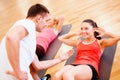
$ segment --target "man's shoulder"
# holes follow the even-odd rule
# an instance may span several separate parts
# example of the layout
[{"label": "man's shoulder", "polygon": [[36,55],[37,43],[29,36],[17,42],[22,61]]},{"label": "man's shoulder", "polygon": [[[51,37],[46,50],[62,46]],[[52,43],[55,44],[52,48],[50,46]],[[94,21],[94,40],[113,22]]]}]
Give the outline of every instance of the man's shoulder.
[{"label": "man's shoulder", "polygon": [[17,23],[33,23],[33,21],[28,19],[21,19],[17,21],[15,22]]}]

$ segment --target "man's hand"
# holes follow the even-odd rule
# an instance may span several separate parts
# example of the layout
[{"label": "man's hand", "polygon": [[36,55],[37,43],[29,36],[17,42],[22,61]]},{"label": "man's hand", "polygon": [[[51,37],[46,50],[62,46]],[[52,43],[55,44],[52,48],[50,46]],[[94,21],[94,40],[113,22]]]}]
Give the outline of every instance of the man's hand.
[{"label": "man's hand", "polygon": [[14,73],[16,72],[10,71],[6,71],[7,74],[14,76],[19,80],[28,80],[28,77],[27,72],[22,71],[20,72],[19,73],[19,74]]},{"label": "man's hand", "polygon": [[61,53],[59,56],[60,60],[62,61],[66,60],[73,55],[74,50],[72,49],[70,50],[66,53]]}]

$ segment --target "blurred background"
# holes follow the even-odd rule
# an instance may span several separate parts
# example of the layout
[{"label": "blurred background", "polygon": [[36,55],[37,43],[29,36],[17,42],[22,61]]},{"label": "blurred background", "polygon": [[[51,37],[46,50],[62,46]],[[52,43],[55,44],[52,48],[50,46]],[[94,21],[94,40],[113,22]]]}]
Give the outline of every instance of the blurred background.
[{"label": "blurred background", "polygon": [[[32,5],[38,3],[44,4],[50,11],[53,15],[58,16],[63,16],[65,17],[65,21],[64,24],[71,24],[72,26],[71,30],[69,31],[73,32],[78,31],[80,28],[80,24],[84,19],[88,19],[89,18],[95,20],[98,25],[98,26],[103,28],[107,31],[114,33],[117,35],[120,35],[120,0],[0,0],[0,43],[3,37],[11,26],[13,25],[15,21],[25,18],[27,13],[28,8]],[[119,80],[120,78],[120,61],[119,63],[120,55],[120,43],[118,43],[115,56],[111,73],[110,79],[113,80]]]}]

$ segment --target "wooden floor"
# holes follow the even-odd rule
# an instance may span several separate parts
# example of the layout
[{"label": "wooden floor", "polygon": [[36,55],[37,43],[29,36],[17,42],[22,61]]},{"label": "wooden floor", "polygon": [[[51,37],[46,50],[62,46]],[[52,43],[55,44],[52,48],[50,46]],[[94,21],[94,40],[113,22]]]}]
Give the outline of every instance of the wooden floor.
[{"label": "wooden floor", "polygon": [[[48,8],[54,15],[59,16],[63,15],[65,17],[65,21],[64,24],[72,24],[72,28],[71,31],[73,32],[78,30],[80,25],[81,21],[87,18],[90,18],[96,21],[99,26],[103,28],[107,31],[112,32],[118,35],[120,35],[120,0],[1,0],[0,3],[0,41],[1,41],[3,37],[8,30],[15,21],[20,19],[25,18],[28,8],[33,4],[37,3],[41,3],[48,7]],[[116,54],[114,60],[114,61],[110,78],[110,80],[119,80],[120,78],[120,60],[119,62],[120,56],[120,42],[119,42],[117,47]]]}]

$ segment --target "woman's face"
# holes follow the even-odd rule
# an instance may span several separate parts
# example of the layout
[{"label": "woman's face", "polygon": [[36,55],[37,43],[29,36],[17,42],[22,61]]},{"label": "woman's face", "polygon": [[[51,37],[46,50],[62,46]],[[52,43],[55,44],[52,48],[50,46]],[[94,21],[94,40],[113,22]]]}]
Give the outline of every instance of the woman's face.
[{"label": "woman's face", "polygon": [[47,20],[47,26],[49,27],[53,27],[54,23],[54,16],[52,15],[50,15],[50,18],[51,19]]},{"label": "woman's face", "polygon": [[90,25],[90,23],[84,22],[81,24],[81,37],[86,38],[84,39],[89,38],[95,35],[94,34],[93,26]]},{"label": "woman's face", "polygon": [[39,16],[41,17],[38,19],[36,26],[37,24],[37,31],[41,31],[43,29],[47,26],[47,23],[50,19],[50,14],[47,14],[43,17]]}]

